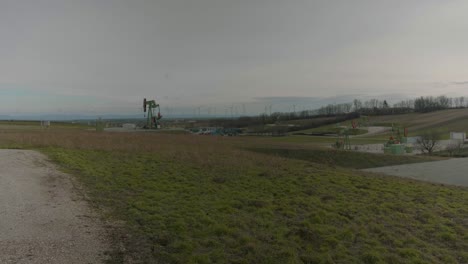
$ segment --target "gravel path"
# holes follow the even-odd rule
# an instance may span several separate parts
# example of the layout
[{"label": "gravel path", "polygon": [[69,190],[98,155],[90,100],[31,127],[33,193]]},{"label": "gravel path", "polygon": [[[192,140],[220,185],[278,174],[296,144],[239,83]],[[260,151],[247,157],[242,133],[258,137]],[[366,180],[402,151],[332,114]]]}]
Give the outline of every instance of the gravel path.
[{"label": "gravel path", "polygon": [[367,171],[415,179],[446,184],[464,186],[468,186],[468,158],[456,158],[458,159],[453,159],[438,161],[421,163],[391,166],[363,170]]},{"label": "gravel path", "polygon": [[46,160],[45,156],[35,151],[13,150],[0,150],[0,263],[101,263],[104,259],[103,252],[109,248],[109,243],[104,229],[90,209],[73,187],[70,176],[60,172],[50,163]]}]

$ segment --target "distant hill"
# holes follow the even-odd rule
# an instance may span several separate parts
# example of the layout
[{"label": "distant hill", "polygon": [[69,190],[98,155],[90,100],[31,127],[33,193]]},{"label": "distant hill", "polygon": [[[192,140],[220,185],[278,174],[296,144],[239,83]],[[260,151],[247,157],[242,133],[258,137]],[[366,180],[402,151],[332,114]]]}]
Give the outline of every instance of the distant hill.
[{"label": "distant hill", "polygon": [[104,115],[95,115],[73,114],[18,114],[13,115],[0,115],[0,120],[41,120],[62,121],[85,120],[94,120],[98,118],[107,119],[139,119],[143,118],[143,115],[110,115],[112,114]]},{"label": "distant hill", "polygon": [[392,125],[390,124],[400,125],[409,129],[413,133],[419,133],[425,130],[429,130],[434,129],[452,131],[468,131],[468,109],[450,109],[448,110],[444,110],[426,113],[413,113],[400,115],[380,116],[370,117],[370,122],[377,125]]},{"label": "distant hill", "polygon": [[[122,114],[106,114],[100,115],[78,114],[20,114],[4,115],[0,115],[0,120],[40,120],[63,121],[89,120],[96,120],[97,118],[101,118],[106,120],[113,119],[123,120],[136,119],[145,119],[143,113],[139,114],[128,115]],[[164,119],[176,119],[185,118],[202,119],[219,118],[222,116],[214,116],[202,115],[198,116],[188,115],[166,115],[162,113]]]}]

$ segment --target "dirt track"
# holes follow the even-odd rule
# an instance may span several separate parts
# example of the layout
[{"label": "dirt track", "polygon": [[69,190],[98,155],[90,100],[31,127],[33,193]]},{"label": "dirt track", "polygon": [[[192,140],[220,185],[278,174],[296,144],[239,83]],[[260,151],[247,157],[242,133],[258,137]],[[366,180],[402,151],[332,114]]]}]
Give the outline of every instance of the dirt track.
[{"label": "dirt track", "polygon": [[365,171],[375,172],[380,173],[397,176],[410,178],[427,181],[460,186],[468,186],[468,158],[456,158],[458,159],[453,159],[438,161],[403,165],[382,167],[378,168],[366,169]]},{"label": "dirt track", "polygon": [[360,135],[352,136],[355,137],[364,137],[376,135],[387,132],[391,130],[391,127],[386,127],[370,126],[372,127],[367,127],[368,132],[364,134]]},{"label": "dirt track", "polygon": [[73,187],[70,176],[60,172],[41,154],[33,151],[15,150],[0,150],[0,263],[101,263],[104,258],[104,252],[109,248],[104,229],[90,209]]}]

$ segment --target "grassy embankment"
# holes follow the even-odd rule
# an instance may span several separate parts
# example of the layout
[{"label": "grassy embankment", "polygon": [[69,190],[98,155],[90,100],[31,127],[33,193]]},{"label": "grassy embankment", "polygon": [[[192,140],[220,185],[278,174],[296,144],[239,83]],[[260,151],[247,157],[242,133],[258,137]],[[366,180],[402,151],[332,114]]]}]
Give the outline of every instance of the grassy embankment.
[{"label": "grassy embankment", "polygon": [[468,109],[451,109],[447,110],[444,110],[426,113],[414,113],[398,115],[378,116],[369,117],[369,122],[374,125],[387,125],[391,126],[391,124],[397,125],[408,128],[410,136],[420,135],[429,130],[435,130],[444,133],[444,139],[449,139],[449,132],[468,132]]},{"label": "grassy embankment", "polygon": [[282,157],[307,161],[326,165],[334,167],[339,166],[337,167],[360,169],[406,164],[439,160],[439,158],[432,157],[406,156],[399,156],[358,152],[332,150],[328,149],[321,149],[317,148],[313,149],[297,149],[275,148],[252,148],[251,150],[255,152]]},{"label": "grassy embankment", "polygon": [[[332,124],[334,125],[329,125],[316,128],[309,129],[297,131],[292,133],[292,134],[297,135],[318,135],[323,134],[321,135],[332,134],[341,134],[344,129],[344,127],[339,126],[336,124]],[[366,134],[368,130],[364,129],[361,129],[357,128],[355,129],[349,129],[348,131],[349,135],[359,135]]]},{"label": "grassy embankment", "polygon": [[[468,132],[468,109],[451,109],[447,110],[444,110],[426,113],[413,113],[397,115],[373,116],[354,120],[358,123],[363,122],[370,126],[380,126],[391,127],[392,125],[401,127],[402,128],[408,128],[409,136],[414,136],[421,135],[428,131],[434,130],[439,132],[443,135],[442,139],[449,139],[449,132]],[[338,131],[337,124],[333,124],[316,128],[294,132],[297,133],[315,133],[313,134],[326,132],[330,134],[334,132]],[[387,140],[392,133],[391,132],[387,132],[365,138],[377,140]],[[356,135],[360,135],[364,133],[360,129],[356,131]],[[351,120],[341,123],[350,126]]]},{"label": "grassy embankment", "polygon": [[[247,138],[206,137],[187,135],[133,134],[54,131],[19,133],[4,132],[0,134],[0,142],[3,146],[38,148],[79,179],[87,189],[94,204],[105,210],[107,218],[124,220],[127,234],[120,236],[127,250],[113,255],[116,262],[132,258],[140,262],[173,263],[468,263],[468,193],[467,189],[420,182],[392,177],[383,177],[339,167],[315,163],[315,157],[304,161],[243,150],[265,144],[261,139]],[[356,153],[340,153],[340,159],[354,159]]]}]

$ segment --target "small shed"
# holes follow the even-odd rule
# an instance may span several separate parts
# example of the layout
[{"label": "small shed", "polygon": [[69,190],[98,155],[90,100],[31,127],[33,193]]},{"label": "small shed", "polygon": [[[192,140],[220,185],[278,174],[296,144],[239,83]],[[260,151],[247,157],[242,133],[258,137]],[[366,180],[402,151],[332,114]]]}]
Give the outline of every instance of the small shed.
[{"label": "small shed", "polygon": [[466,139],[466,133],[464,132],[450,132],[450,139],[455,140],[460,140],[465,141]]},{"label": "small shed", "polygon": [[40,123],[41,127],[45,128],[49,128],[50,126],[51,121],[50,123],[50,121],[46,121],[42,120]]}]

